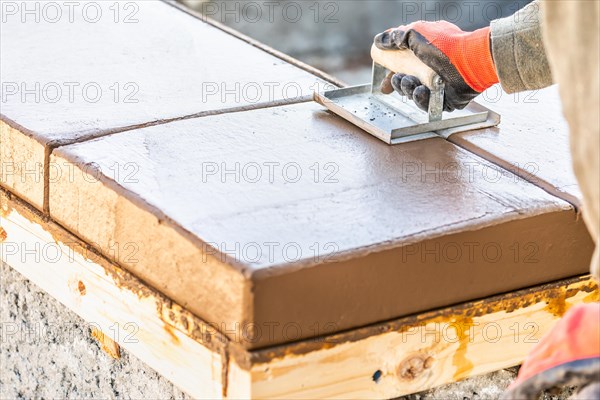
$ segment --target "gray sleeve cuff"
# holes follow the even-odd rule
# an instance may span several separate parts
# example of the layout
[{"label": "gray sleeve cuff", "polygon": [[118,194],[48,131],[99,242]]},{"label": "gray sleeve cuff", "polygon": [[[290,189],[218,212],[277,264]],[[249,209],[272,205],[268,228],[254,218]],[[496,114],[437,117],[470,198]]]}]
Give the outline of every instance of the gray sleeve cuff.
[{"label": "gray sleeve cuff", "polygon": [[536,1],[531,3],[513,15],[502,19],[491,21],[491,45],[494,62],[502,87],[508,93],[537,89],[549,86],[553,83],[551,72],[545,51],[540,23],[540,3]]}]

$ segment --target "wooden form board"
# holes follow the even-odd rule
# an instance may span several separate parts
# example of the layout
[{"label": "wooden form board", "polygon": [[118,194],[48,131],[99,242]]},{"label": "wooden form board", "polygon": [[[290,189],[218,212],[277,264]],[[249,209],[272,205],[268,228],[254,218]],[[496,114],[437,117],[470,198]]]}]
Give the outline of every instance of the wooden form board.
[{"label": "wooden form board", "polygon": [[[10,194],[0,190],[0,258],[83,318],[93,328],[97,328],[195,398],[390,398],[423,390],[452,381],[518,364],[529,350],[573,304],[598,300],[597,286],[588,276],[578,277],[349,331],[287,345],[251,351],[243,349],[179,306],[89,249],[87,245]],[[115,323],[123,329],[121,336],[114,336]]]},{"label": "wooden form board", "polygon": [[[314,342],[301,343],[252,353],[252,368],[247,374],[252,382],[251,398],[391,398],[421,391],[446,383],[520,364],[529,351],[568,308],[580,302],[598,301],[599,297],[595,281],[584,278],[575,278],[430,312],[338,335],[333,335]],[[230,366],[232,373],[240,372]]]},{"label": "wooden form board", "polygon": [[[530,183],[442,139],[432,139],[389,147],[312,102],[186,120],[130,131],[55,149],[50,162],[73,172],[49,183],[49,215],[114,261],[205,320],[219,323],[248,348],[257,348],[359,326],[587,272],[592,249],[592,241],[572,206]],[[246,330],[254,324],[260,326],[261,334]],[[271,324],[278,324],[274,331],[264,334]],[[297,330],[284,330],[288,323],[297,326]]]},{"label": "wooden form board", "polygon": [[[0,255],[2,260],[84,319],[92,329],[98,329],[143,361],[183,390],[195,397],[212,399],[221,397],[223,380],[222,375],[223,366],[226,362],[224,349],[227,342],[213,330],[204,329],[202,323],[163,296],[145,287],[142,283],[90,251],[87,245],[65,231],[34,210],[0,189]],[[175,324],[184,325],[190,328],[189,333],[176,329]],[[206,333],[192,338],[193,328]]]},{"label": "wooden form board", "polygon": [[[310,100],[313,91],[333,86],[303,69],[233,36],[232,32],[226,32],[163,2],[155,1],[97,2],[67,5],[59,2],[47,7],[40,3],[28,6],[25,1],[12,3],[4,8],[0,52],[0,68],[3,85],[2,109],[0,119],[0,185],[18,194],[40,209],[44,207],[44,184],[59,172],[61,166],[48,165],[47,157],[53,148],[126,129],[199,115],[215,114],[229,110],[255,108]],[[32,13],[23,15],[25,7],[53,12],[57,6],[64,16],[57,21]]]}]

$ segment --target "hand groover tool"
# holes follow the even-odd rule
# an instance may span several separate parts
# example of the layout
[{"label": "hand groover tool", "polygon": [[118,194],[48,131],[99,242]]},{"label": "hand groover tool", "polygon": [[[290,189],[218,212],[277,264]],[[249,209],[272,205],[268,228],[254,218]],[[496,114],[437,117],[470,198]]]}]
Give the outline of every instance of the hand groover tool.
[{"label": "hand groover tool", "polygon": [[[440,136],[446,138],[453,133],[494,126],[500,122],[500,116],[492,111],[473,101],[465,109],[452,112],[443,112],[444,94],[444,82],[435,72],[421,61],[409,50],[382,50],[372,46],[371,53],[373,61],[372,83],[322,92],[315,92],[314,99],[335,113],[390,145]],[[381,92],[381,84],[389,71],[406,73],[415,76],[431,90],[428,112],[422,111],[410,100],[395,93],[385,94]]]}]

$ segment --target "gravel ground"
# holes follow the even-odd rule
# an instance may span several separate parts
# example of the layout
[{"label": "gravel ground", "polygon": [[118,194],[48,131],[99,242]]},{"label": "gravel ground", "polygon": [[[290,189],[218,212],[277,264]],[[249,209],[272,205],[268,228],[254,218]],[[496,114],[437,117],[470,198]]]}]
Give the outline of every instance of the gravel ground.
[{"label": "gravel ground", "polygon": [[[8,266],[2,264],[0,271],[0,323],[2,327],[0,338],[0,399],[63,398],[91,398],[162,399],[187,398],[184,393],[139,360],[122,349],[120,360],[115,360],[102,351],[96,340],[91,337],[89,328],[82,319]],[[18,329],[17,334],[9,334],[15,325]],[[46,336],[40,332],[52,332]]]},{"label": "gravel ground", "polygon": [[[114,360],[102,351],[83,320],[15,271],[3,263],[0,267],[0,358],[0,399],[61,398],[187,399],[186,395],[143,363],[121,348],[121,360]],[[496,399],[516,376],[516,369],[513,368],[443,386],[430,391],[400,398],[406,400],[445,399],[472,400]],[[545,396],[546,400],[567,398],[571,391],[564,391],[560,396]],[[43,336],[41,332],[52,332]]]}]

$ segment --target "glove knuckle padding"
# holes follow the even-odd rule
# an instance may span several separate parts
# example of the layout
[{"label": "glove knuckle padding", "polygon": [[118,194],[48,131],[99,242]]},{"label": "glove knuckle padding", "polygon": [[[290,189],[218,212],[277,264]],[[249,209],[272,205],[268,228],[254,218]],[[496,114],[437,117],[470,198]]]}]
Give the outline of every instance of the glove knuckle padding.
[{"label": "glove knuckle padding", "polygon": [[[425,64],[437,73],[445,81],[444,111],[450,111],[466,107],[470,101],[486,88],[498,82],[489,47],[489,29],[484,28],[473,32],[464,32],[457,26],[447,21],[431,22],[418,21],[405,26],[401,26],[376,37],[376,44],[380,47],[390,49],[409,49]],[[430,93],[428,89],[426,97],[420,90],[418,95],[413,94],[420,83],[416,84],[411,80],[399,80],[395,75],[392,79],[393,86],[399,93],[413,97],[420,107],[426,109],[423,105],[425,100],[429,101]]]},{"label": "glove knuckle padding", "polygon": [[408,75],[403,78],[402,78],[400,87],[403,93],[410,98],[412,98],[414,90],[419,86],[421,85],[421,83],[418,78],[415,77],[410,75]]},{"label": "glove knuckle padding", "polygon": [[427,111],[428,109],[430,97],[430,91],[425,85],[421,85],[414,89],[413,95],[413,99],[417,106],[423,110]]},{"label": "glove knuckle padding", "polygon": [[402,50],[408,48],[407,44],[406,44],[404,39],[406,36],[406,31],[399,29],[394,29],[391,33],[391,41],[395,47]]},{"label": "glove knuckle padding", "polygon": [[401,82],[402,78],[406,75],[400,74],[396,74],[392,77],[391,82],[392,86],[396,92],[397,92],[401,95],[403,95],[403,93],[401,87]]}]

